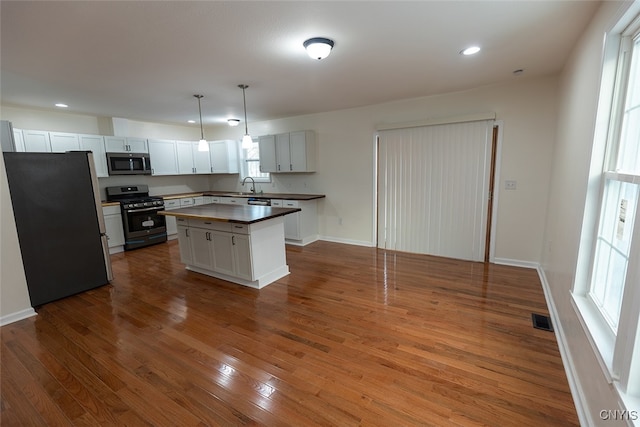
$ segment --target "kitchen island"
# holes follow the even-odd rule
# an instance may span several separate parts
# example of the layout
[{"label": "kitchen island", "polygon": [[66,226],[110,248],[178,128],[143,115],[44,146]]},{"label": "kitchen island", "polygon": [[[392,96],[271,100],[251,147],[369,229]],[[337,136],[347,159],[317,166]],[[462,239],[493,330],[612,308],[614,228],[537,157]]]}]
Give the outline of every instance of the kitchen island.
[{"label": "kitchen island", "polygon": [[172,216],[176,218],[181,261],[185,264],[188,270],[204,274],[239,284],[259,289],[289,274],[286,258],[283,216],[300,211],[300,208],[282,208],[265,206],[227,205],[214,203],[159,212],[161,215]]}]

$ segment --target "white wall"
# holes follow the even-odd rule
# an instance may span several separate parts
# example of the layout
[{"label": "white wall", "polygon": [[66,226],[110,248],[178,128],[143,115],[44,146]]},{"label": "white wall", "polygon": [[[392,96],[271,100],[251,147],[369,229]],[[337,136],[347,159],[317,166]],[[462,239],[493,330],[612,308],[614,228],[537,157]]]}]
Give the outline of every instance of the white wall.
[{"label": "white wall", "polygon": [[31,307],[19,244],[5,168],[4,159],[0,154],[0,326],[36,314]]},{"label": "white wall", "polygon": [[615,392],[604,376],[571,303],[570,293],[574,279],[588,179],[600,82],[604,34],[619,16],[620,10],[627,7],[621,2],[604,2],[574,49],[561,76],[559,91],[558,135],[553,155],[552,173],[544,241],[545,250],[542,257],[542,267],[560,324],[557,328],[564,338],[559,344],[565,348],[568,358],[564,364],[574,373],[579,397],[578,407],[583,406],[590,425],[612,425],[616,423],[600,421],[599,411],[603,409],[618,409],[618,402]]},{"label": "white wall", "polygon": [[[518,189],[514,191],[500,191],[499,198],[495,256],[504,260],[513,260],[537,263],[540,259],[550,173],[551,157],[555,136],[557,77],[530,79],[515,76],[509,83],[442,95],[411,99],[365,107],[249,124],[250,133],[254,136],[272,133],[309,129],[315,130],[318,144],[318,156],[317,173],[296,175],[276,174],[274,184],[257,186],[265,191],[286,192],[323,193],[328,197],[320,202],[320,216],[319,233],[326,238],[339,241],[374,245],[374,142],[376,125],[383,123],[400,123],[440,117],[462,116],[477,113],[494,112],[504,123],[500,186],[507,180],[517,180]],[[234,190],[240,189],[237,177],[213,177],[214,189]],[[217,139],[238,138],[243,132],[237,128],[214,129],[213,137]]]}]

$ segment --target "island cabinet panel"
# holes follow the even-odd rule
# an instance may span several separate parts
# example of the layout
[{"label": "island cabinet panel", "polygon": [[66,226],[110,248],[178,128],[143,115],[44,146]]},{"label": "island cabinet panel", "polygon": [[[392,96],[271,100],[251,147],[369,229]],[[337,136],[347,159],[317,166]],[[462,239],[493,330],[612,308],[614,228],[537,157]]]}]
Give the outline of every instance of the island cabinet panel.
[{"label": "island cabinet panel", "polygon": [[188,224],[188,220],[183,218],[176,218],[177,225],[177,229],[181,262],[187,265],[193,264],[193,258],[192,254],[191,245],[190,232]]},{"label": "island cabinet panel", "polygon": [[231,275],[235,275],[234,262],[233,243],[234,237],[232,233],[219,231],[212,231],[213,237],[213,255],[214,261],[213,270],[220,273]]},{"label": "island cabinet panel", "polygon": [[286,261],[286,252],[284,242],[284,228],[283,215],[249,223],[244,223],[196,218],[194,214],[186,217],[180,212],[193,211],[193,207],[174,211],[166,211],[166,215],[176,217],[181,260],[189,270],[254,288],[261,288],[289,274],[289,270]]},{"label": "island cabinet panel", "polygon": [[251,240],[248,235],[236,234],[234,233],[232,237],[232,245],[234,265],[234,274],[238,277],[250,280],[254,279],[251,251]]},{"label": "island cabinet panel", "polygon": [[214,269],[212,239],[212,233],[210,230],[192,227],[190,229],[190,234],[192,258],[192,264],[197,267],[208,269]]}]

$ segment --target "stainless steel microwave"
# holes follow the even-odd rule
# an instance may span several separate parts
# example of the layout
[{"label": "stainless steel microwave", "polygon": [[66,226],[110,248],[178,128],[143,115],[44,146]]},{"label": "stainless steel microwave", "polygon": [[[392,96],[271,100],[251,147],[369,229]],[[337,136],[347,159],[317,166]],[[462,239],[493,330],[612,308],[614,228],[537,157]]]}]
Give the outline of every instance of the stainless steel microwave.
[{"label": "stainless steel microwave", "polygon": [[129,175],[142,174],[146,175],[151,174],[151,167],[150,158],[148,153],[106,153],[107,158],[108,170],[109,175]]}]

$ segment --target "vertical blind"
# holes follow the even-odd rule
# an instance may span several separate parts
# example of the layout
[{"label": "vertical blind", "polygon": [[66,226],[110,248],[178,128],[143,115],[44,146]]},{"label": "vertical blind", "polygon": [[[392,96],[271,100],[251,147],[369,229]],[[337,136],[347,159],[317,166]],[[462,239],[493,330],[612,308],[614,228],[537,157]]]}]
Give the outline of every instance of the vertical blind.
[{"label": "vertical blind", "polygon": [[435,255],[468,260],[483,261],[485,248],[491,149],[492,120],[446,124],[379,131],[378,203],[378,247],[394,250]]}]

